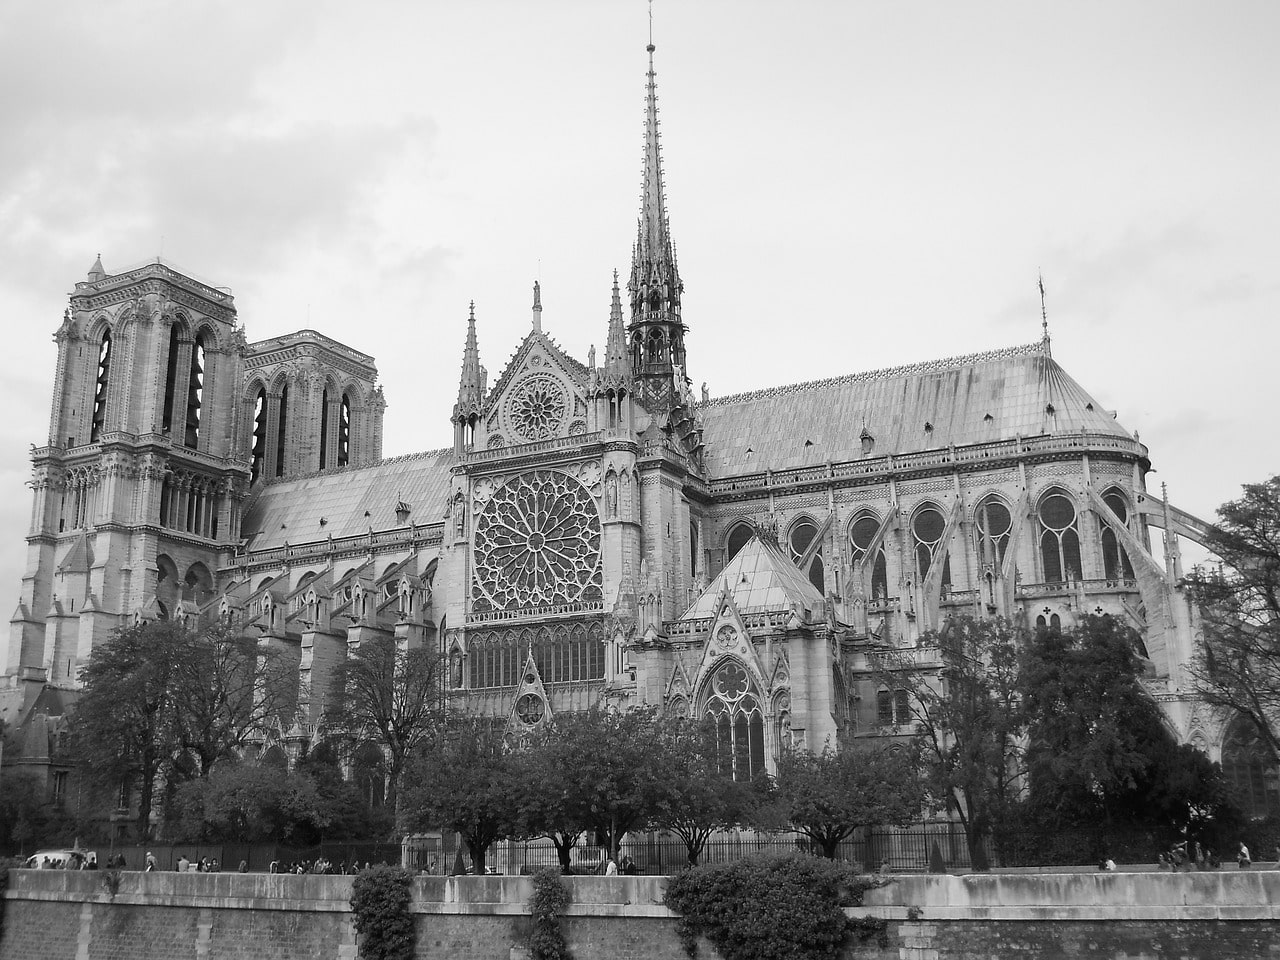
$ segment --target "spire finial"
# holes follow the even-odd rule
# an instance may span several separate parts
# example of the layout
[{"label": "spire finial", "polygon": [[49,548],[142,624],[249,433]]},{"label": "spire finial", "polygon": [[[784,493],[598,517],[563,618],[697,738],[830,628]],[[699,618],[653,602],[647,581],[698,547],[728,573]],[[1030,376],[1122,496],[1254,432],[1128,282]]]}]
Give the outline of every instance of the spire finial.
[{"label": "spire finial", "polygon": [[653,0],[649,0],[648,7],[649,31],[649,40],[647,50],[651,55],[654,52],[655,48],[653,41]]},{"label": "spire finial", "polygon": [[532,316],[533,328],[535,332],[540,333],[542,332],[541,318],[542,308],[540,296],[540,281],[535,280],[533,287],[533,297]]},{"label": "spire finial", "polygon": [[1050,352],[1051,339],[1049,334],[1047,321],[1046,298],[1042,272],[1038,271],[1038,282],[1041,305],[1042,321],[1042,342],[1047,356]]}]

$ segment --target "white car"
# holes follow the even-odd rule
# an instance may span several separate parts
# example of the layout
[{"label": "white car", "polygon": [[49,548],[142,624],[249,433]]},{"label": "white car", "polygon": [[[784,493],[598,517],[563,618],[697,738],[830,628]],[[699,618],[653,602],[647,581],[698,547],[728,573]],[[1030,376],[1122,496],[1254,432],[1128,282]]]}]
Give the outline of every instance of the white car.
[{"label": "white car", "polygon": [[[91,855],[90,851],[74,849],[56,849],[39,851],[24,862],[24,869],[67,869],[80,870]],[[92,857],[96,862],[96,854]]]}]

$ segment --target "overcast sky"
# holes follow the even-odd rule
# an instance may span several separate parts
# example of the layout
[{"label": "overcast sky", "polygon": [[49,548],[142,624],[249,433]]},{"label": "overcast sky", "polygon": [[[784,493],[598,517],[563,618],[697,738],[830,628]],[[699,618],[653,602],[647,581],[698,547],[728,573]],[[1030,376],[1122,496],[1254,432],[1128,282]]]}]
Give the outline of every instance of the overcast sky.
[{"label": "overcast sky", "polygon": [[[785,2],[656,0],[654,30],[669,212],[684,282],[690,377],[716,395],[1028,342],[1041,333],[1036,273],[1043,269],[1055,358],[1130,430],[1138,430],[1175,502],[1206,519],[1243,484],[1280,473],[1275,413],[1280,289],[1279,4],[1272,2]],[[231,290],[251,341],[309,326],[376,357],[387,399],[385,455],[448,446],[469,300],[476,300],[481,358],[494,381],[529,325],[532,281],[542,278],[545,329],[578,358],[604,345],[613,268],[626,275],[638,208],[648,13],[644,0],[416,2],[7,2],[0,5],[0,312],[8,338],[0,359],[6,414],[0,421],[0,595],[16,600],[29,520],[29,445],[45,443],[55,355],[52,339],[70,290],[100,251],[110,273],[162,256],[180,270]]]}]

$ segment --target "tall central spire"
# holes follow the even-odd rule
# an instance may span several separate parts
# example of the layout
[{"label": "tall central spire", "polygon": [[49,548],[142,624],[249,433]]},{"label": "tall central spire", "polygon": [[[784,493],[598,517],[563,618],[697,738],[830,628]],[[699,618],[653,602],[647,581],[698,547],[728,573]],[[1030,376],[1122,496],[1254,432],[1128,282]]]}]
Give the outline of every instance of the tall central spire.
[{"label": "tall central spire", "polygon": [[646,45],[649,59],[646,88],[644,149],[641,206],[630,279],[627,285],[632,313],[627,328],[630,344],[632,373],[638,382],[638,398],[651,413],[668,413],[677,406],[687,384],[684,327],[681,316],[682,282],[679,275],[666,207],[654,64],[654,43]]},{"label": "tall central spire", "polygon": [[646,48],[649,55],[649,67],[647,72],[645,134],[641,206],[631,277],[628,285],[631,301],[633,323],[656,314],[665,313],[668,320],[679,322],[682,285],[679,278],[666,208],[653,54],[656,48],[651,42]]}]

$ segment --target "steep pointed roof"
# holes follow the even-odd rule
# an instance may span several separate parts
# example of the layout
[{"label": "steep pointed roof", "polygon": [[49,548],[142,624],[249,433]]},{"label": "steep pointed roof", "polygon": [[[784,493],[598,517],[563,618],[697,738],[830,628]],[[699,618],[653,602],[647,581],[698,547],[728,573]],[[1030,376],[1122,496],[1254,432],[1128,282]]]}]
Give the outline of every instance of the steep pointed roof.
[{"label": "steep pointed roof", "polygon": [[641,206],[629,288],[633,321],[653,312],[666,313],[670,319],[679,320],[680,298],[683,287],[679,278],[666,208],[661,156],[655,73],[653,62],[654,45],[650,43],[646,48],[649,54],[649,68],[647,73],[645,135]]},{"label": "steep pointed roof", "polygon": [[817,589],[786,555],[777,544],[756,535],[738,552],[680,618],[684,620],[713,618],[718,614],[722,596],[727,590],[741,615],[796,609],[805,621],[820,617],[824,599]]},{"label": "steep pointed roof", "polygon": [[92,566],[94,558],[88,539],[87,531],[82,531],[70,550],[57,567],[57,573],[87,573]]},{"label": "steep pointed roof", "polygon": [[479,360],[474,301],[470,305],[467,333],[462,364],[458,397],[454,410],[454,418],[464,418],[479,413],[485,390],[485,376]]},{"label": "steep pointed roof", "polygon": [[103,266],[100,253],[96,257],[94,262],[88,272],[88,278],[89,282],[96,282],[103,279],[107,274]]}]

